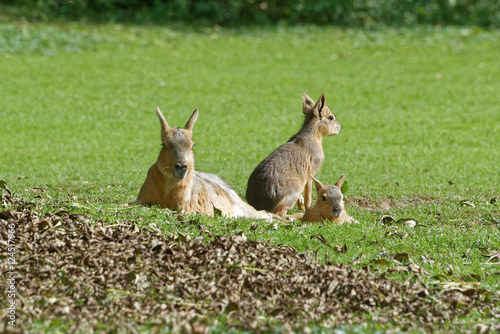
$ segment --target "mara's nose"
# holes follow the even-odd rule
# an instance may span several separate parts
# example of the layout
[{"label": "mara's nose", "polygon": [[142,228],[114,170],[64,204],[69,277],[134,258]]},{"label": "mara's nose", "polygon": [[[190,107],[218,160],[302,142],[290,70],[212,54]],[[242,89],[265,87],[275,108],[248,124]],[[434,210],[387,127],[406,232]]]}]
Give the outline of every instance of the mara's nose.
[{"label": "mara's nose", "polygon": [[183,171],[187,170],[188,166],[187,164],[175,163],[174,167],[175,169],[175,170],[179,171]]}]

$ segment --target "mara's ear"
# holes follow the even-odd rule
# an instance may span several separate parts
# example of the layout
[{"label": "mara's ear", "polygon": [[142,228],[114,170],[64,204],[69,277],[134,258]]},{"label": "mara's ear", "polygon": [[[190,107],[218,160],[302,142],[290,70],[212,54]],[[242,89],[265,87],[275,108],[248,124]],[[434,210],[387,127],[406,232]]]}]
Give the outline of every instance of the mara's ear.
[{"label": "mara's ear", "polygon": [[307,94],[303,93],[301,95],[303,99],[303,113],[305,114],[312,110],[314,107],[315,103]]},{"label": "mara's ear", "polygon": [[339,188],[341,188],[343,183],[344,183],[345,178],[345,174],[342,174],[340,178],[338,180],[335,185],[336,186]]},{"label": "mara's ear", "polygon": [[326,99],[324,95],[321,95],[318,100],[314,106],[315,113],[317,110],[317,116],[321,118],[322,116],[322,110],[325,105]]},{"label": "mara's ear", "polygon": [[160,109],[159,106],[157,106],[156,111],[159,118],[160,119],[161,127],[162,132],[164,132],[170,128]]},{"label": "mara's ear", "polygon": [[312,177],[312,180],[314,181],[316,188],[318,194],[319,192],[324,186],[319,180],[314,177]]},{"label": "mara's ear", "polygon": [[187,122],[184,128],[185,129],[191,131],[198,117],[199,112],[198,109],[195,109],[192,114],[188,121]]}]

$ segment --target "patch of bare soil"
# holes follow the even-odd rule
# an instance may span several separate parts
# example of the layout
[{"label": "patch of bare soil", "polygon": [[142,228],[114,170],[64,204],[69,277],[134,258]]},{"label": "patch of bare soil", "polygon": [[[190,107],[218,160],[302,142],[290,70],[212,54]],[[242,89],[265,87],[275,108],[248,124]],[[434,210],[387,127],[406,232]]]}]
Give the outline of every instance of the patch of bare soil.
[{"label": "patch of bare soil", "polygon": [[286,328],[299,330],[305,324],[315,322],[330,327],[361,322],[368,313],[378,323],[397,323],[402,329],[419,328],[437,328],[446,321],[475,310],[482,313],[491,312],[498,304],[497,296],[480,288],[444,290],[438,286],[425,285],[416,275],[404,282],[389,279],[383,275],[372,273],[369,266],[359,269],[338,265],[319,264],[308,256],[288,246],[273,246],[268,243],[249,241],[240,236],[212,238],[208,243],[182,235],[166,236],[156,227],[138,228],[133,221],[109,226],[60,209],[44,215],[32,204],[3,195],[1,200],[11,208],[0,213],[0,271],[2,275],[0,288],[6,292],[9,268],[7,240],[13,224],[15,240],[16,302],[16,328],[6,322],[8,299],[0,298],[0,331],[21,332],[31,328],[34,321],[48,323],[57,318],[72,324],[71,331],[99,331],[98,323],[122,327],[124,323],[132,323],[130,330],[140,325],[152,325],[151,332],[169,326],[173,332],[199,333],[208,331],[216,316],[224,315],[230,328],[266,331],[278,322]]},{"label": "patch of bare soil", "polygon": [[359,207],[366,210],[375,211],[383,211],[388,210],[399,207],[414,206],[420,206],[437,200],[438,199],[431,196],[420,196],[416,195],[406,199],[398,199],[390,197],[383,197],[376,199],[372,199],[370,198],[353,196],[348,198],[346,198],[346,202],[350,205]]}]

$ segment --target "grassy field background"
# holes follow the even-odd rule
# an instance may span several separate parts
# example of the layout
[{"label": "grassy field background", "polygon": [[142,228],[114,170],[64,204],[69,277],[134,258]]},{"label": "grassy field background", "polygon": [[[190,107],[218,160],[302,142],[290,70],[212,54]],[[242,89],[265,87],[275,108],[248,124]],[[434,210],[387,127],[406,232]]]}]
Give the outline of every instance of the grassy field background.
[{"label": "grassy field background", "polygon": [[[272,238],[272,243],[292,245],[300,251],[317,249],[332,262],[366,264],[384,254],[403,252],[432,274],[467,281],[472,275],[491,291],[500,290],[498,265],[487,265],[484,253],[500,250],[500,216],[496,196],[500,195],[500,64],[498,60],[500,33],[472,28],[437,28],[426,27],[364,30],[308,27],[285,27],[225,29],[209,28],[197,29],[150,26],[55,24],[34,25],[7,21],[0,24],[0,120],[0,176],[16,194],[53,207],[62,205],[105,221],[133,218],[146,223],[155,221],[167,231],[182,231],[198,237],[200,230],[188,225],[169,224],[174,215],[154,208],[130,208],[123,205],[134,201],[149,169],[160,149],[160,126],[154,110],[159,105],[171,126],[183,126],[195,107],[201,111],[194,129],[196,170],[219,174],[243,197],[247,178],[258,163],[299,129],[302,119],[300,93],[307,92],[315,101],[322,93],[343,127],[339,136],[324,139],[325,162],[317,177],[325,184],[332,184],[345,172],[349,187],[347,194],[355,204],[346,207],[361,224],[345,226],[288,224],[276,226],[263,223],[256,232],[249,231],[250,221],[200,217],[213,234],[232,234],[241,232],[262,240]],[[417,220],[417,228],[397,225],[395,231],[377,223],[383,214]],[[347,244],[348,252],[335,253],[310,236],[321,233],[330,244]],[[476,314],[464,323],[477,323]],[[499,322],[492,318],[479,321]],[[405,279],[403,273],[394,278]]]},{"label": "grassy field background", "polygon": [[5,26],[1,28],[12,35],[3,44],[17,44],[17,48],[4,48],[2,59],[2,142],[2,173],[14,186],[52,184],[78,187],[85,181],[97,187],[124,187],[118,192],[129,201],[133,200],[147,168],[156,159],[159,128],[154,109],[159,104],[171,124],[183,125],[194,108],[200,108],[200,118],[195,130],[197,169],[220,174],[242,193],[248,176],[259,161],[296,132],[302,122],[300,93],[305,92],[316,98],[323,93],[343,126],[340,136],[324,140],[326,159],[319,176],[326,183],[335,181],[340,173],[347,173],[352,195],[463,194],[472,188],[477,195],[493,195],[498,189],[500,155],[497,147],[500,122],[496,53],[499,34],[465,29],[429,29],[367,31],[308,28],[227,30],[194,32],[154,27],[95,26],[87,28],[76,26]]}]

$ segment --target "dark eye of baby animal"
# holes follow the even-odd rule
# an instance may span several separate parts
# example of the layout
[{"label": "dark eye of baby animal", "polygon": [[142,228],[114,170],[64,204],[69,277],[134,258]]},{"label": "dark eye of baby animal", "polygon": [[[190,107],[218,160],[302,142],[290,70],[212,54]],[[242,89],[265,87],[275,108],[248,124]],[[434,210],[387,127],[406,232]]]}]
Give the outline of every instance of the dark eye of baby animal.
[{"label": "dark eye of baby animal", "polygon": [[324,194],[322,197],[323,202],[324,201],[326,201],[326,197]]},{"label": "dark eye of baby animal", "polygon": [[161,145],[164,150],[167,150],[167,148],[165,144],[163,142]]},{"label": "dark eye of baby animal", "polygon": [[329,120],[333,120],[334,118],[332,115],[328,117]]}]

